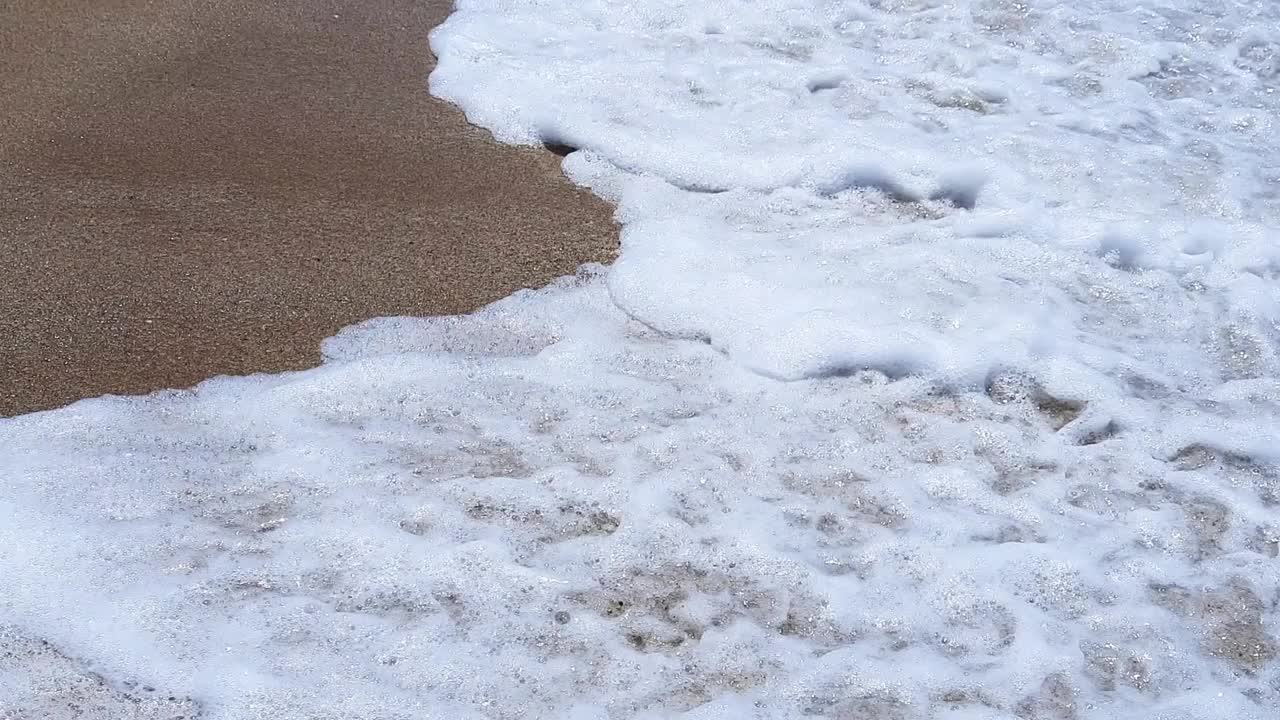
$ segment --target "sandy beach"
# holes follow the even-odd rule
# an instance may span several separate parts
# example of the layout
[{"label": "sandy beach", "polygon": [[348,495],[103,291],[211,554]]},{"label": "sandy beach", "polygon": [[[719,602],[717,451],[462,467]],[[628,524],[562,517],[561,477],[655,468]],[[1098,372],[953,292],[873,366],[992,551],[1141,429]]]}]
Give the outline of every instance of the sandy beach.
[{"label": "sandy beach", "polygon": [[617,247],[610,207],[567,181],[550,151],[499,146],[454,108],[427,95],[426,78],[433,65],[426,34],[450,12],[451,0],[200,0],[54,0],[38,3],[2,0],[0,9],[0,194],[0,416],[51,408],[85,397],[187,386],[214,375],[300,369],[319,362],[319,342],[345,325],[374,316],[465,312],[521,288],[541,285],[587,261],[608,261]]}]

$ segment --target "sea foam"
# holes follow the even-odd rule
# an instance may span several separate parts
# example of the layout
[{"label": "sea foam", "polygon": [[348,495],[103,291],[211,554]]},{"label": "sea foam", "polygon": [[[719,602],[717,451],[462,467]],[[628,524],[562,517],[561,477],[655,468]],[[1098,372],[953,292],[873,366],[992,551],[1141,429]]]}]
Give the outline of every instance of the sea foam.
[{"label": "sea foam", "polygon": [[465,0],[431,38],[440,60],[430,86],[504,141],[557,146],[570,177],[617,203],[623,246],[618,263],[512,296],[466,317],[372,319],[325,341],[323,367],[301,373],[211,380],[190,391],[94,400],[0,424],[0,717],[417,718],[1117,718],[1264,720],[1280,705],[1280,249],[1279,10],[1269,3],[820,1],[559,3],[524,0]]}]

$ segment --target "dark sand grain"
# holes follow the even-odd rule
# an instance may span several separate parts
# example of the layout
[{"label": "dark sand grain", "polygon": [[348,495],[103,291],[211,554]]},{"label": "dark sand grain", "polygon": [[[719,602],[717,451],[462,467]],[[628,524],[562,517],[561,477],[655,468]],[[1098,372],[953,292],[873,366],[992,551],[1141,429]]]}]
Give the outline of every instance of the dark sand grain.
[{"label": "dark sand grain", "polygon": [[303,368],[319,362],[318,342],[349,323],[381,315],[459,313],[573,271],[582,262],[611,260],[617,244],[609,206],[563,179],[557,157],[547,151],[499,146],[424,88],[432,64],[426,34],[450,12],[451,0],[0,0],[0,402],[0,416],[51,408],[88,396],[187,386],[210,376]]}]

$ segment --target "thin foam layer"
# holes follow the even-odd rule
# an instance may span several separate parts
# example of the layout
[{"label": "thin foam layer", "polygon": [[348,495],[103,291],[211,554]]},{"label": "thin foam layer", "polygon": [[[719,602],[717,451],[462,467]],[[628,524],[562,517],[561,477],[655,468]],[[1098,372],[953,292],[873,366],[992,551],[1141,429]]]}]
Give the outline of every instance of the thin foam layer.
[{"label": "thin foam layer", "polygon": [[1169,392],[1120,399],[1061,374],[1046,387],[1016,370],[997,376],[984,391],[956,392],[918,375],[894,380],[878,372],[785,383],[750,372],[703,342],[667,338],[629,319],[611,304],[602,269],[544,291],[518,295],[467,318],[383,319],[350,328],[328,344],[331,363],[303,373],[211,381],[189,392],[96,400],[0,423],[5,443],[0,565],[5,623],[39,646],[19,645],[0,667],[3,707],[40,715],[72,702],[167,709],[175,702],[213,718],[407,717],[1068,717],[1265,718],[1276,695],[1275,641],[1280,460],[1272,451],[1280,383],[1247,380],[1222,386],[1213,401]]}]

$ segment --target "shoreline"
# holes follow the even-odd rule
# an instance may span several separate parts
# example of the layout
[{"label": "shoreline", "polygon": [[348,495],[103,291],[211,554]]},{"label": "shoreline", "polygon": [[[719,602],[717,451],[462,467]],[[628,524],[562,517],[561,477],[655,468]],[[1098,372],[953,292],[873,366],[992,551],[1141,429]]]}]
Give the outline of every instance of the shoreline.
[{"label": "shoreline", "polygon": [[214,376],[303,369],[318,364],[320,342],[347,325],[378,316],[466,313],[522,288],[541,286],[587,262],[610,262],[618,247],[612,207],[562,176],[559,157],[542,149],[503,146],[467,123],[460,110],[427,94],[427,76],[434,66],[426,34],[452,11],[451,1],[289,1],[264,7],[230,2],[151,4],[143,0],[115,0],[107,5],[74,0],[52,8],[0,10],[0,58],[18,70],[0,79],[0,92],[13,99],[0,114],[0,192],[0,249],[7,257],[0,279],[0,417],[42,410],[103,394],[133,394],[188,386]]}]

